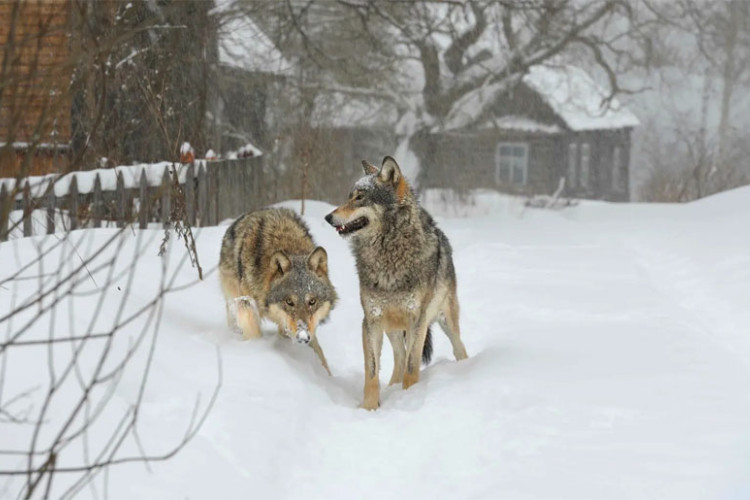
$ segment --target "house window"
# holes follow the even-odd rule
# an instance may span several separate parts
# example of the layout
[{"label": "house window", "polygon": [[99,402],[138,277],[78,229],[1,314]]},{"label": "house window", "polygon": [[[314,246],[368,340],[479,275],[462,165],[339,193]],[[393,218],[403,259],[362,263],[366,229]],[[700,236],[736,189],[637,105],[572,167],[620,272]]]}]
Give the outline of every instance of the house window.
[{"label": "house window", "polygon": [[496,183],[501,183],[519,185],[525,185],[527,181],[528,149],[527,144],[521,143],[498,143],[496,151]]},{"label": "house window", "polygon": [[577,144],[573,143],[569,144],[568,159],[568,165],[567,182],[570,189],[575,189],[577,186],[577,174],[578,151]]},{"label": "house window", "polygon": [[612,189],[615,191],[624,191],[624,178],[625,172],[622,164],[621,147],[615,146],[612,153]]},{"label": "house window", "polygon": [[580,170],[580,186],[586,189],[589,187],[590,177],[590,146],[587,142],[581,145]]}]

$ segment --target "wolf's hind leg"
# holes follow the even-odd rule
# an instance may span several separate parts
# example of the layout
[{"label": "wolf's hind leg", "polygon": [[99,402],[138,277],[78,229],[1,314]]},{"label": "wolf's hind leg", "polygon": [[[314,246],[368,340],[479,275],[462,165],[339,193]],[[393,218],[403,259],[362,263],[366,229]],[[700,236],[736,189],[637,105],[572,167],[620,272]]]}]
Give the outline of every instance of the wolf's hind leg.
[{"label": "wolf's hind leg", "polygon": [[405,367],[406,363],[405,332],[401,331],[389,331],[387,334],[392,347],[394,362],[393,370],[389,385],[400,383],[403,381]]},{"label": "wolf's hind leg", "polygon": [[256,339],[261,338],[260,323],[260,319],[256,307],[241,300],[237,302],[237,323],[245,340]]},{"label": "wolf's hind leg", "polygon": [[447,296],[440,314],[439,322],[441,327],[448,337],[452,345],[454,355],[457,360],[462,360],[468,358],[465,347],[460,337],[459,316],[459,304],[454,290]]},{"label": "wolf's hind leg", "polygon": [[310,341],[309,345],[314,351],[317,355],[322,365],[325,369],[328,372],[329,376],[333,376],[330,370],[325,357],[322,350],[316,337],[313,337]]}]

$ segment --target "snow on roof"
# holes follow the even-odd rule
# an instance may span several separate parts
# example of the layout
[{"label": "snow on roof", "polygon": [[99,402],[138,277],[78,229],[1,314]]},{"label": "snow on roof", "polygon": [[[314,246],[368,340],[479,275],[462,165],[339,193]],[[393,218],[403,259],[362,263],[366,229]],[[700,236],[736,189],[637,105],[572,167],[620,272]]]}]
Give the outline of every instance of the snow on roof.
[{"label": "snow on roof", "polygon": [[249,16],[239,11],[227,14],[234,5],[234,1],[220,0],[214,13],[224,13],[227,18],[219,30],[219,64],[252,72],[273,74],[284,76],[290,75],[292,71],[292,64],[288,61],[271,40],[257,25]]},{"label": "snow on roof", "polygon": [[607,94],[584,70],[569,65],[552,67],[552,66],[537,65],[530,68],[522,81],[533,90],[537,92],[570,129],[575,131],[625,128],[639,125],[638,118],[616,99],[612,99],[608,106],[601,107]]},{"label": "snow on roof", "polygon": [[543,123],[524,116],[506,115],[498,117],[492,117],[480,125],[480,128],[488,128],[506,130],[552,134],[560,133],[563,130],[558,125],[554,124]]},{"label": "snow on roof", "polygon": [[[21,141],[17,141],[10,143],[10,147],[17,150],[29,149],[33,145],[35,149],[52,149],[65,150],[70,148],[70,143],[57,143],[39,142],[35,144],[31,142]],[[0,142],[0,149],[5,147],[9,144],[5,142]]]},{"label": "snow on roof", "polygon": [[[531,67],[528,73],[522,77],[522,82],[539,95],[565,123],[573,131],[625,128],[638,126],[639,122],[636,116],[616,99],[612,99],[608,106],[602,107],[602,102],[608,95],[584,70],[571,66],[549,66],[537,65]],[[479,122],[486,116],[495,101],[504,95],[513,82],[503,81],[487,84],[462,96],[453,106],[446,119],[442,129],[447,130],[459,129]],[[437,125],[432,131],[438,131]]]},{"label": "snow on roof", "polygon": [[[456,101],[447,116],[442,126],[442,130],[450,130],[462,128],[475,123],[481,119],[487,112],[495,101],[506,92],[509,86],[509,82],[494,82],[482,86],[464,95]],[[438,132],[441,128],[437,125],[432,128],[432,132]]]}]

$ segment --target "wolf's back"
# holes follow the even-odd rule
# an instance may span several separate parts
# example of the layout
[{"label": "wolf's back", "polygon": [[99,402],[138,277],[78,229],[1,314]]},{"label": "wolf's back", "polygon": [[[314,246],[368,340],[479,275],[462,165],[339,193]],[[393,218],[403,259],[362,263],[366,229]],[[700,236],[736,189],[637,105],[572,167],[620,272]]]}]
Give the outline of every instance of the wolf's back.
[{"label": "wolf's back", "polygon": [[283,208],[273,208],[251,212],[239,217],[227,230],[222,241],[220,266],[225,272],[230,270],[237,274],[238,279],[251,281],[258,286],[266,274],[272,254],[281,250],[289,256],[306,255],[314,250],[315,245],[307,226],[301,218],[291,210]]}]

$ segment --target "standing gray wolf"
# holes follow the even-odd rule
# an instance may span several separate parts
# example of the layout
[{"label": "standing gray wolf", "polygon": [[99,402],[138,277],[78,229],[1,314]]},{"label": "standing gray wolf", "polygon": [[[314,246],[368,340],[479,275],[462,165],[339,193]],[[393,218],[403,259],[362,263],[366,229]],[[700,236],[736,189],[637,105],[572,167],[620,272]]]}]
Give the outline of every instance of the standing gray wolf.
[{"label": "standing gray wolf", "polygon": [[451,247],[445,234],[437,228],[433,219],[418,203],[394,159],[386,156],[380,169],[363,161],[365,176],[356,182],[347,202],[324,217],[341,235],[349,239],[355,257],[360,283],[360,294],[364,315],[362,330],[365,367],[364,408],[372,410],[379,406],[379,372],[383,333],[388,335],[394,354],[394,367],[390,384],[401,383],[404,390],[419,381],[420,360],[428,363],[432,352],[430,326],[437,320],[451,342],[455,358],[460,361],[468,356],[460,338],[459,319],[459,306],[456,293],[456,280]]},{"label": "standing gray wolf", "polygon": [[231,328],[236,323],[246,340],[261,337],[260,324],[261,318],[269,318],[277,324],[280,335],[311,346],[330,375],[330,371],[316,335],[317,326],[324,321],[335,304],[337,296],[328,276],[327,254],[324,248],[316,246],[305,223],[290,209],[277,208],[250,212],[238,218],[228,229],[223,238],[219,265],[221,286],[227,302],[227,319]]}]

